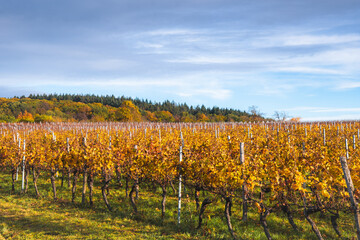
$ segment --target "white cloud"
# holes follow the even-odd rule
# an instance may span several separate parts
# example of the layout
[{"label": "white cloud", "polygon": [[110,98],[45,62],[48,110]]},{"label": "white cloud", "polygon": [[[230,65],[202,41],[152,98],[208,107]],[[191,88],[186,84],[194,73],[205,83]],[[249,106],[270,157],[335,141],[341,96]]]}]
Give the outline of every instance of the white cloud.
[{"label": "white cloud", "polygon": [[323,108],[316,107],[300,106],[298,107],[289,108],[281,109],[281,111],[295,111],[293,112],[303,111],[316,110],[321,109]]},{"label": "white cloud", "polygon": [[61,78],[50,76],[42,76],[36,75],[32,76],[26,75],[27,82],[22,82],[20,75],[14,76],[0,77],[0,84],[5,87],[18,87],[20,81],[23,87],[42,88],[62,88],[60,89],[85,87],[99,90],[113,88],[113,89],[121,87],[134,90],[145,89],[165,92],[180,96],[189,98],[201,96],[202,99],[209,99],[224,100],[230,98],[232,91],[226,88],[226,83],[218,79],[223,74],[214,72],[208,72],[206,73],[196,73],[188,75],[172,76],[173,77],[166,76],[151,78],[130,77],[116,78],[106,78],[102,79],[96,78],[81,79],[65,78],[67,77]]},{"label": "white cloud", "polygon": [[199,64],[227,64],[238,63],[243,61],[244,60],[240,58],[230,57],[210,56],[196,56],[194,57],[190,57],[186,58],[174,59],[167,60],[167,62],[180,63]]},{"label": "white cloud", "polygon": [[332,74],[336,75],[340,74],[344,74],[346,72],[333,69],[324,68],[308,67],[300,66],[297,66],[293,67],[282,67],[273,69],[273,71],[286,72],[304,73],[315,74]]},{"label": "white cloud", "polygon": [[350,114],[338,115],[338,114],[334,116],[317,116],[307,117],[301,118],[301,121],[305,122],[318,121],[334,121],[351,120],[360,120],[360,114]]},{"label": "white cloud", "polygon": [[301,113],[301,115],[306,116],[301,118],[301,121],[335,121],[340,120],[360,120],[360,108],[343,108],[321,107],[317,107],[302,106],[298,107],[290,108],[280,109],[280,111],[290,112],[288,113],[293,114],[299,115],[297,114]]},{"label": "white cloud", "polygon": [[354,81],[341,81],[336,84],[336,89],[343,90],[351,89],[356,88],[360,88],[360,82]]},{"label": "white cloud", "polygon": [[137,47],[140,48],[146,48],[159,49],[164,47],[164,45],[163,44],[155,43],[142,42],[138,42]]},{"label": "white cloud", "polygon": [[204,31],[189,29],[179,29],[174,28],[170,29],[159,29],[151,31],[145,32],[144,33],[145,35],[160,36],[164,36],[181,35],[193,35],[202,33]]},{"label": "white cloud", "polygon": [[315,113],[319,113],[323,112],[323,113],[342,112],[354,112],[352,113],[359,112],[360,114],[360,108],[340,108],[322,107],[313,107],[305,106],[301,106],[299,107],[290,108],[280,109],[283,111],[288,111],[295,112],[299,111]]},{"label": "white cloud", "polygon": [[310,45],[326,45],[344,43],[352,42],[356,41],[360,41],[360,35],[357,35],[353,34],[351,35],[319,35],[321,36],[315,35],[309,35],[291,36],[285,37],[283,43],[286,46]]},{"label": "white cloud", "polygon": [[347,43],[356,42],[360,41],[360,35],[358,34],[331,35],[325,35],[307,34],[305,35],[300,32],[291,34],[284,35],[283,33],[279,32],[270,32],[266,34],[268,35],[256,37],[251,40],[252,46],[257,47],[280,47],[303,46],[329,45],[342,44]]},{"label": "white cloud", "polygon": [[318,113],[323,112],[330,112],[328,113],[337,112],[359,112],[360,114],[360,108],[325,108],[321,109],[311,110],[310,112]]},{"label": "white cloud", "polygon": [[[232,78],[234,82],[238,81],[243,82],[245,78],[242,74],[247,73],[247,87],[255,89],[251,94],[266,96],[287,96],[301,87],[314,88],[323,87],[327,89],[336,89],[339,84],[333,80],[340,77],[343,79],[352,78],[359,75],[360,55],[360,50],[355,43],[360,41],[360,34],[316,34],[320,31],[325,33],[327,29],[314,28],[310,29],[267,29],[263,31],[240,30],[228,29],[172,28],[156,29],[152,31],[143,32],[133,36],[133,42],[140,42],[144,45],[141,54],[159,54],[158,60],[164,64],[172,64],[171,67],[181,67],[185,73],[187,69],[206,68],[209,64],[214,70],[236,72]],[[346,85],[342,85],[338,88],[345,90],[359,85],[353,83]],[[292,47],[307,46],[306,50],[298,49],[292,50]],[[311,52],[311,46],[320,46],[327,46],[323,48],[315,48]],[[283,74],[289,78],[281,76],[274,80],[277,74]],[[187,64],[177,66],[176,64]],[[325,81],[326,76],[330,77]]]},{"label": "white cloud", "polygon": [[324,64],[337,64],[342,65],[346,68],[347,66],[360,68],[359,67],[360,61],[360,47],[358,48],[344,48],[333,50],[325,51],[320,53],[313,56],[308,56],[307,59],[310,62],[316,62],[319,64],[323,63]]}]

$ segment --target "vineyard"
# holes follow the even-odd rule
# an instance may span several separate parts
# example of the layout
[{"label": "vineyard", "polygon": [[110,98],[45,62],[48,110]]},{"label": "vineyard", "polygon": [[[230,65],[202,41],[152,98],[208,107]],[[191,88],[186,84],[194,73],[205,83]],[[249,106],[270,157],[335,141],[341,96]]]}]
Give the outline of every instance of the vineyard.
[{"label": "vineyard", "polygon": [[[230,237],[236,239],[243,239],[242,232],[233,228],[233,208],[241,208],[241,221],[246,222],[250,211],[255,211],[264,235],[268,239],[272,239],[272,229],[268,227],[267,219],[272,214],[283,213],[294,231],[301,231],[294,220],[299,215],[307,221],[318,240],[324,238],[312,216],[318,213],[328,216],[335,233],[340,239],[343,234],[338,222],[343,215],[352,216],[346,220],[353,226],[353,237],[360,239],[358,200],[360,196],[360,153],[359,136],[360,122],[287,123],[283,122],[235,123],[104,123],[57,123],[35,124],[28,123],[0,125],[0,171],[11,175],[11,182],[1,182],[12,187],[10,192],[23,194],[33,191],[39,199],[43,193],[37,182],[40,176],[48,176],[51,182],[53,199],[58,201],[59,182],[67,187],[71,202],[80,202],[92,206],[95,200],[93,195],[95,188],[100,189],[102,201],[109,212],[114,211],[114,199],[109,199],[109,195],[115,185],[123,189],[134,214],[140,213],[138,199],[142,189],[161,189],[161,201],[158,205],[160,218],[165,219],[168,211],[177,211],[176,224],[181,225],[183,221],[181,203],[184,190],[196,204],[197,224],[193,228],[202,229],[206,215],[206,209],[213,204],[221,202],[224,210],[223,214]],[[177,197],[177,209],[166,208],[170,193]],[[16,188],[17,181],[21,181],[21,188]]]}]

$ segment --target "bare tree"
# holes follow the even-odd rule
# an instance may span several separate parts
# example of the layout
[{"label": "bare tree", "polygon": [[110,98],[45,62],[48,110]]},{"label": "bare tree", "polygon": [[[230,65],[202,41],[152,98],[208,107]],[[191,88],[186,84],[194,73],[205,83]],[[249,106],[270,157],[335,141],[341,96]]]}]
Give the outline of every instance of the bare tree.
[{"label": "bare tree", "polygon": [[261,117],[265,114],[263,113],[261,113],[257,106],[253,106],[255,105],[251,106],[250,106],[248,110],[248,112],[251,116],[256,117]]},{"label": "bare tree", "polygon": [[281,112],[279,111],[275,111],[273,117],[274,115],[275,120],[280,121],[284,121],[288,118],[289,118],[288,114],[286,112],[282,111]]}]

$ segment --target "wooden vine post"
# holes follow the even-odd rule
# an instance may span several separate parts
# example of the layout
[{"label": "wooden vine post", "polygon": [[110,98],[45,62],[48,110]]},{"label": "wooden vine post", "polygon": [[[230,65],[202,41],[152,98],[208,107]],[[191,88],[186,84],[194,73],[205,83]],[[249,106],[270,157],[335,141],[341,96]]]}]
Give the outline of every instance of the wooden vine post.
[{"label": "wooden vine post", "polygon": [[23,152],[22,167],[22,179],[21,192],[24,193],[25,189],[25,171],[26,161],[25,157],[26,143],[24,138],[23,145]]},{"label": "wooden vine post", "polygon": [[[71,171],[69,166],[68,168],[68,185],[69,189],[71,185]],[[69,139],[67,136],[66,141],[66,147],[67,153],[69,156],[70,152],[70,148]]]},{"label": "wooden vine post", "polygon": [[[19,154],[20,156],[21,150],[21,140],[19,137],[18,142]],[[17,166],[16,171],[16,176],[15,180],[18,181],[19,167],[20,166]],[[15,134],[14,136],[14,142],[15,140]]]},{"label": "wooden vine post", "polygon": [[[242,188],[243,208],[243,215],[242,219],[245,223],[247,220],[247,214],[248,210],[247,205],[247,192],[248,190],[245,182],[244,181]],[[244,165],[245,161],[244,146],[244,142],[241,142],[240,145],[240,164],[243,165]],[[244,178],[244,173],[242,173],[242,177]]]},{"label": "wooden vine post", "polygon": [[357,235],[357,239],[360,240],[360,212],[359,207],[354,195],[354,191],[355,191],[350,172],[347,162],[346,157],[341,156],[340,159],[341,164],[344,175],[344,178],[346,182],[347,188],[349,195],[354,215],[355,221],[355,226]]},{"label": "wooden vine post", "polygon": [[[181,166],[179,166],[179,181],[178,198],[178,225],[180,225],[181,215],[181,187],[182,179],[181,170]],[[184,147],[180,146],[179,151],[179,161],[180,165],[182,161],[182,152],[183,148]]]},{"label": "wooden vine post", "polygon": [[[87,165],[86,160],[83,166],[83,181],[82,198],[82,205],[84,205],[86,201],[86,192],[87,176]],[[86,137],[83,138],[84,155],[86,156],[87,152],[86,154]]]},{"label": "wooden vine post", "polygon": [[356,139],[354,134],[353,136],[353,150],[357,149],[356,148]]},{"label": "wooden vine post", "polygon": [[[53,197],[56,202],[57,199],[56,192],[55,177],[57,177],[57,167],[55,164],[55,167],[51,167],[50,172],[51,173],[51,177],[50,178],[53,191]],[[56,137],[54,133],[55,132],[52,132],[53,142],[54,146],[56,143]]]}]

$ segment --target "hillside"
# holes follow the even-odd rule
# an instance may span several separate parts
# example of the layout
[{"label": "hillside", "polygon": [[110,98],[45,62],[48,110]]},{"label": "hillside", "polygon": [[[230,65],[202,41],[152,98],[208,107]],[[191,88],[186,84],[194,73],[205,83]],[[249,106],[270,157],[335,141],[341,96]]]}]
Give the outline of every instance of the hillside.
[{"label": "hillside", "polygon": [[146,100],[134,99],[125,97],[86,95],[57,94],[43,95],[31,95],[27,97],[0,98],[0,122],[43,122],[66,121],[90,121],[94,122],[109,121],[133,121],[138,122],[142,121],[159,122],[225,122],[260,121],[265,119],[259,114],[253,113],[232,109],[215,107],[207,108],[204,105],[195,107],[168,101],[161,103]]}]

